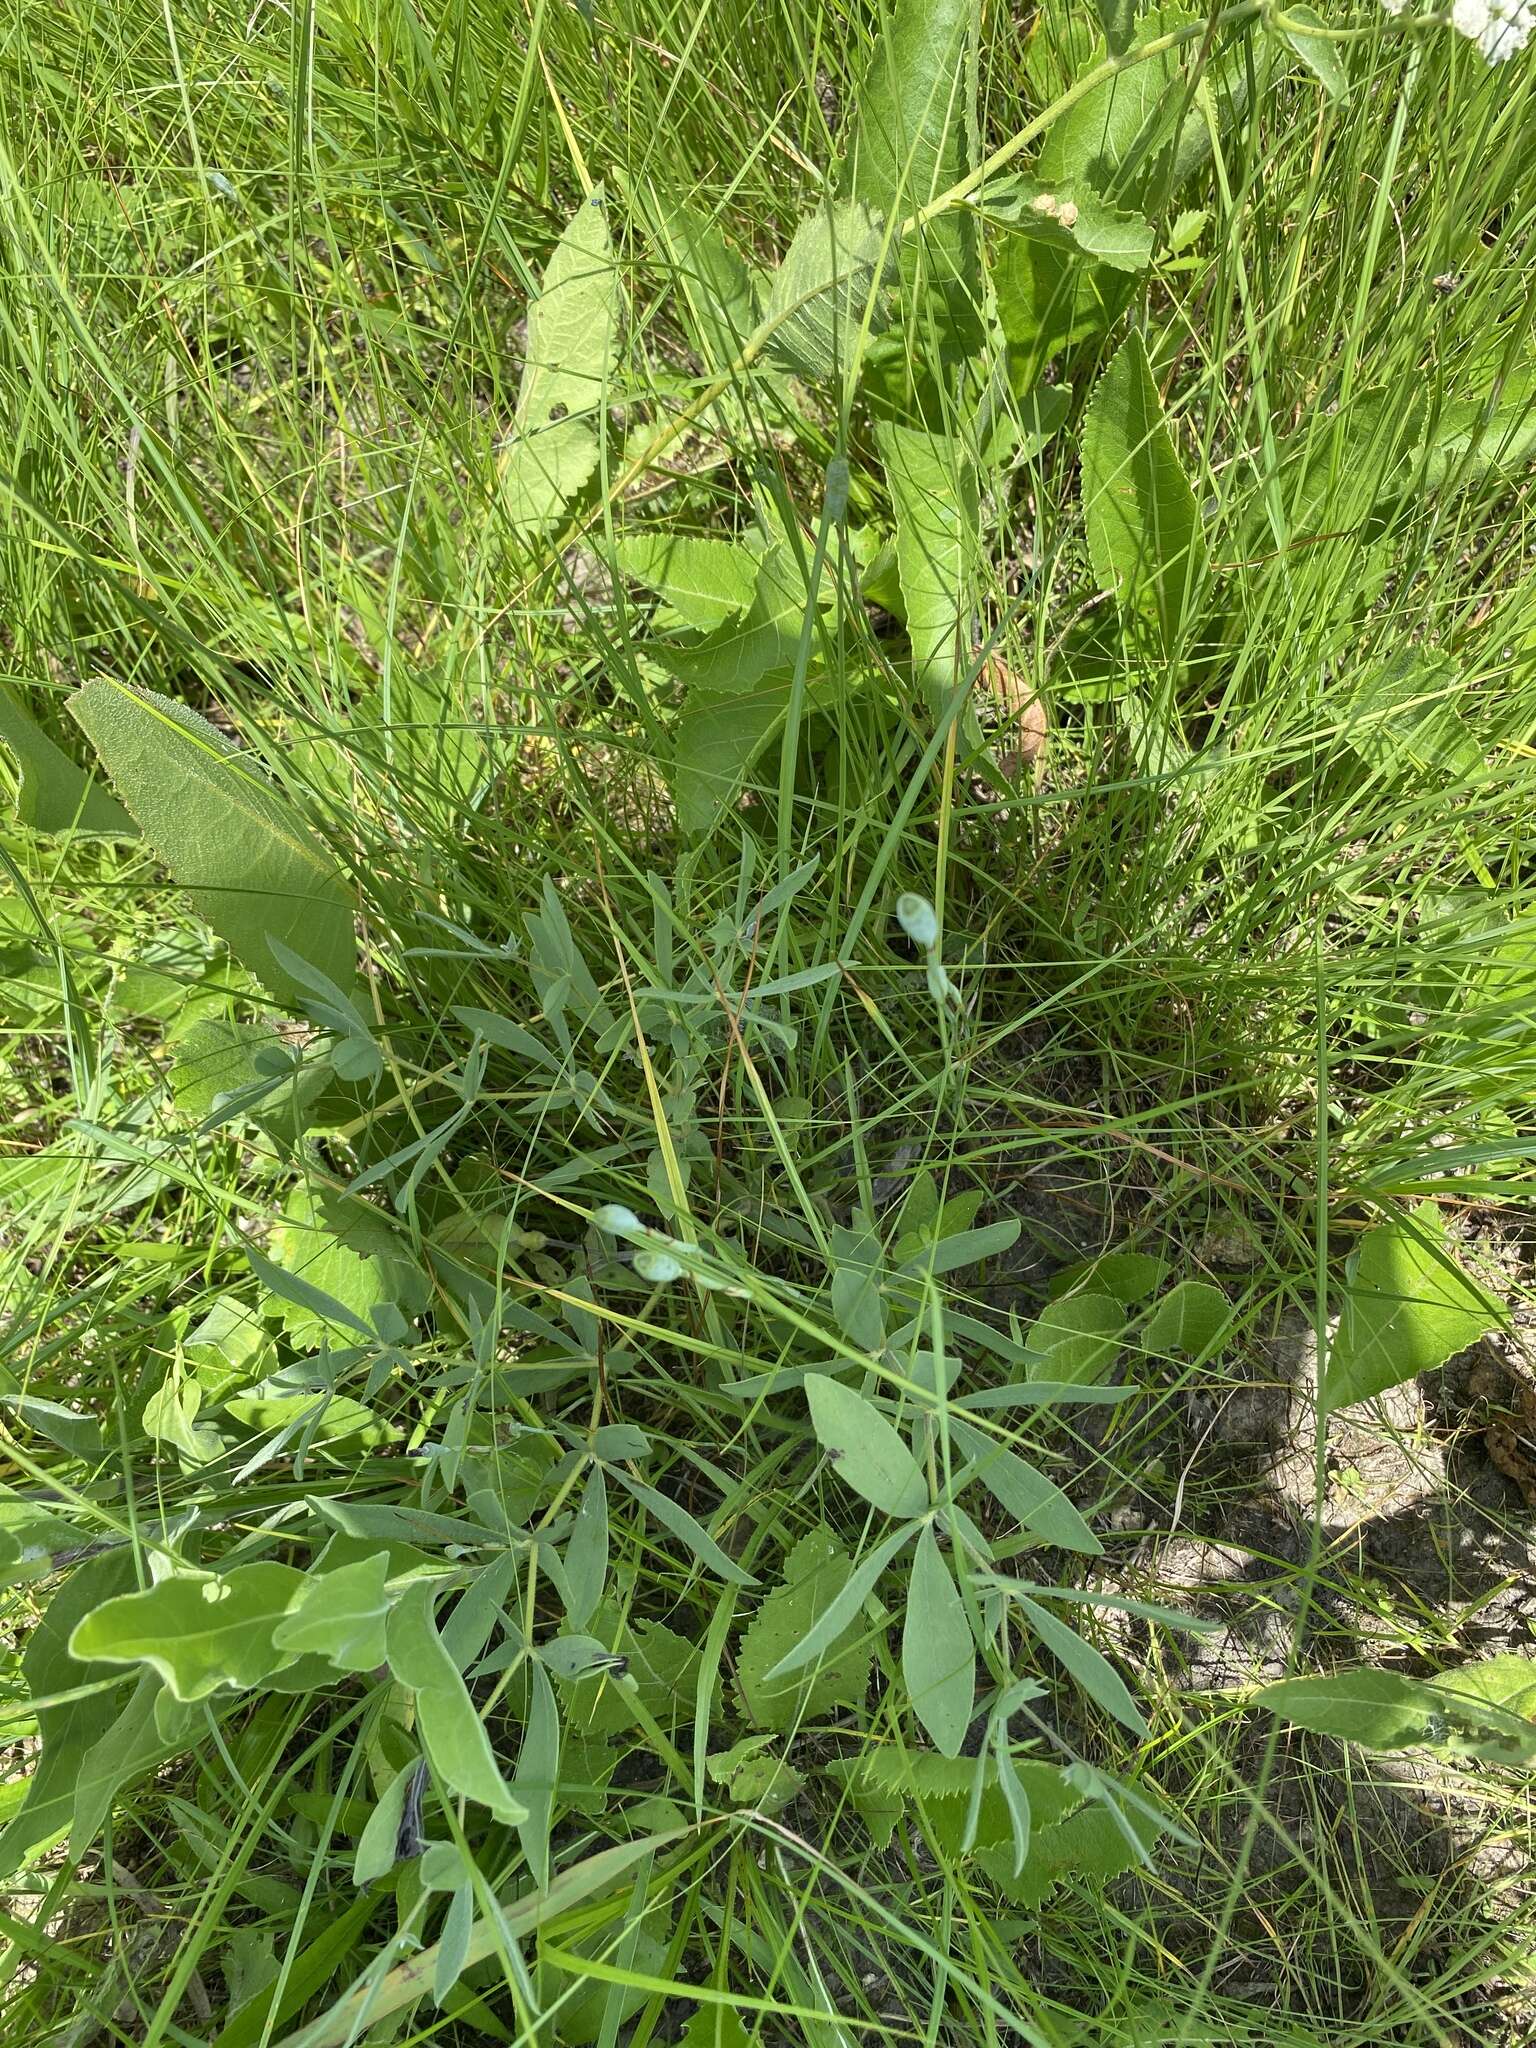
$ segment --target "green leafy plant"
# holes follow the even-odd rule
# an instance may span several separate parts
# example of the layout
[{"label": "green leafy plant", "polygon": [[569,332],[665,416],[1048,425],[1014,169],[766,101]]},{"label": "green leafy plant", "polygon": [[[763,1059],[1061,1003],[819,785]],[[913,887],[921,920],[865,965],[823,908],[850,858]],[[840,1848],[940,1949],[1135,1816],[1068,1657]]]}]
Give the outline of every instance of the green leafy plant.
[{"label": "green leafy plant", "polygon": [[[1081,2043],[1496,2038],[1531,1924],[1456,1903],[1463,1842],[1408,1914],[1333,1837],[1353,1816],[1327,1741],[1424,1752],[1514,1838],[1533,1755],[1529,1662],[1467,1648],[1498,1600],[1400,1595],[1375,1547],[1297,1509],[1297,1466],[1336,1482],[1328,1432],[1377,1426],[1350,1410],[1521,1324],[1522,1245],[1503,1217],[1530,1153],[1529,580],[1515,573],[1532,429],[1528,73],[1475,81],[1432,23],[1251,5],[1043,10],[1026,25],[941,0],[822,18],[480,10],[106,20],[22,0],[0,198],[13,265],[0,357],[17,443],[6,492],[4,971],[13,1147],[0,1164],[0,1577],[7,1595],[13,1777],[0,1790],[7,2016],[17,2036],[336,2048],[368,2037],[587,2043],[873,2038]],[[1305,1325],[1323,1357],[1314,1442],[1299,1445],[1282,1362]],[[61,683],[98,770],[34,709]]]}]

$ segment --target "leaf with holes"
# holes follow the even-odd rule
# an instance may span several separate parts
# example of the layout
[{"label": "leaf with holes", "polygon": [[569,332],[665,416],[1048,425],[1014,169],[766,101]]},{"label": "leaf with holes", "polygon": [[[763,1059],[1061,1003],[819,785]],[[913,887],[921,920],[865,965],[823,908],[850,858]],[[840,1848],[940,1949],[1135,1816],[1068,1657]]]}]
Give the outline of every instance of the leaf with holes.
[{"label": "leaf with holes", "polygon": [[597,185],[577,209],[548,260],[538,292],[528,307],[526,352],[516,408],[516,423],[523,433],[532,433],[551,423],[594,415],[605,405],[617,355],[621,302],[618,274],[608,226],[604,190]]}]

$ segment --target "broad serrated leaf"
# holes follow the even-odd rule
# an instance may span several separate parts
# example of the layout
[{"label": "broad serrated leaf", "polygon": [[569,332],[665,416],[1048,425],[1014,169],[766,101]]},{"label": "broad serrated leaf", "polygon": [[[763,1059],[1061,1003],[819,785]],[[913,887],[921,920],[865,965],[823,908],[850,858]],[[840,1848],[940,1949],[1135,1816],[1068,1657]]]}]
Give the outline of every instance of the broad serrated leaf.
[{"label": "broad serrated leaf", "polygon": [[120,838],[136,838],[138,829],[133,820],[99,782],[67,755],[33,718],[8,687],[0,683],[0,741],[14,756],[19,777],[17,816],[22,824],[44,833],[75,832]]},{"label": "broad serrated leaf", "polygon": [[975,1647],[961,1595],[935,1540],[932,1524],[927,1523],[919,1536],[908,1590],[902,1640],[902,1675],[913,1712],[941,1755],[957,1757],[965,1737],[975,1705]]},{"label": "broad serrated leaf", "polygon": [[550,257],[539,288],[528,309],[526,351],[516,410],[517,425],[524,434],[602,410],[616,360],[620,315],[620,290],[602,186],[595,186],[575,212]]},{"label": "broad serrated leaf", "polygon": [[1461,703],[1464,686],[1454,664],[1429,658],[1417,649],[1399,652],[1364,678],[1352,697],[1340,736],[1368,768],[1381,775],[1399,773],[1462,782],[1479,777],[1484,761],[1483,747],[1464,721]]},{"label": "broad serrated leaf", "polygon": [[79,1660],[121,1664],[146,1663],[159,1674],[174,1699],[186,1703],[204,1699],[225,1688],[244,1689],[260,1683],[291,1658],[274,1644],[274,1629],[305,1582],[303,1573],[273,1561],[238,1566],[216,1577],[171,1576],[146,1590],[109,1600],[77,1624],[70,1641],[70,1653]]},{"label": "broad serrated leaf", "polygon": [[342,1336],[349,1343],[372,1338],[376,1311],[386,1303],[411,1305],[422,1282],[389,1230],[361,1198],[325,1201],[300,1182],[289,1197],[282,1222],[272,1231],[264,1279],[272,1286],[274,1266],[298,1284],[279,1293],[283,1325],[295,1342],[315,1347]]},{"label": "broad serrated leaf", "polygon": [[1012,1843],[978,1849],[975,1861],[1007,1898],[1024,1907],[1038,1907],[1060,1881],[1072,1880],[1102,1885],[1145,1862],[1163,1827],[1156,1816],[1129,1805],[1124,1812],[1132,1840],[1115,1816],[1099,1803],[1085,1804],[1053,1824],[1032,1830],[1028,1858],[1021,1872],[1015,1869]]},{"label": "broad serrated leaf", "polygon": [[509,526],[519,538],[534,538],[552,528],[573,498],[585,487],[597,468],[600,450],[596,433],[586,421],[573,417],[516,436],[503,452],[500,464],[502,503]]},{"label": "broad serrated leaf", "polygon": [[688,836],[702,836],[736,799],[750,767],[776,733],[787,711],[807,597],[802,575],[786,544],[774,543],[758,565],[755,593],[749,611],[690,648],[653,643],[649,650],[688,688],[674,743],[673,774],[680,826]]},{"label": "broad serrated leaf", "polygon": [[854,1567],[845,1550],[827,1530],[812,1529],[785,1558],[784,1582],[766,1597],[742,1637],[736,1659],[736,1681],[747,1716],[758,1727],[784,1733],[803,1721],[820,1719],[839,1706],[859,1706],[867,1689],[873,1647],[862,1640],[857,1616],[827,1644],[815,1665],[787,1678],[772,1681],[767,1674],[804,1638],[819,1614],[825,1611],[846,1587]]},{"label": "broad serrated leaf", "polygon": [[1140,333],[1131,333],[1095,388],[1085,415],[1082,438],[1082,494],[1090,557],[1097,580],[1114,594],[1124,612],[1147,615],[1156,624],[1162,655],[1171,656],[1196,609],[1208,575],[1208,556],[1196,501],[1172,442]]},{"label": "broad serrated leaf", "polygon": [[[887,1845],[901,1816],[913,1815],[932,1847],[955,1859],[966,1853],[967,1820],[974,1803],[978,1807],[974,1849],[1013,1839],[1008,1803],[993,1760],[966,1756],[950,1758],[925,1751],[911,1751],[892,1746],[872,1747],[857,1757],[828,1763],[828,1774],[843,1785],[878,1847]],[[1061,1768],[1024,1759],[1012,1764],[1018,1786],[1030,1806],[1035,1827],[1049,1827],[1081,1803],[1082,1794],[1067,1783]],[[982,1774],[980,1798],[976,1801],[978,1772]]]},{"label": "broad serrated leaf", "polygon": [[[841,188],[885,220],[900,224],[961,180],[971,165],[978,121],[971,97],[973,0],[896,0],[858,91],[853,134]],[[962,350],[974,349],[980,339],[981,270],[975,222],[963,209],[950,209],[929,222],[920,234],[903,238],[900,253],[901,274],[909,292],[922,283],[939,292],[948,324]]]},{"label": "broad serrated leaf", "polygon": [[881,297],[888,254],[882,221],[859,201],[827,203],[801,223],[773,279],[765,312],[766,352],[771,359],[810,381],[830,378],[851,361],[860,332],[879,333],[889,315]]},{"label": "broad serrated leaf", "polygon": [[669,264],[675,292],[682,297],[690,315],[691,339],[706,367],[720,373],[735,363],[757,324],[758,312],[753,273],[716,226],[702,218],[682,200],[650,191],[646,194],[654,235]]},{"label": "broad serrated leaf", "polygon": [[[1082,181],[1112,202],[1152,208],[1160,204],[1173,185],[1182,129],[1188,115],[1181,73],[1190,51],[1177,45],[1128,65],[1089,88],[1051,122],[1034,173],[1049,188]],[[1150,44],[1180,26],[1192,25],[1196,18],[1184,9],[1171,7],[1150,10],[1137,25],[1133,47]],[[1107,52],[1101,43],[1086,53],[1078,75],[1082,79],[1099,67]]]},{"label": "broad serrated leaf", "polygon": [[819,1372],[806,1377],[805,1390],[816,1435],[839,1478],[875,1506],[892,1515],[910,1517],[923,1513],[928,1504],[928,1487],[915,1458],[894,1426],[861,1393]]},{"label": "broad serrated leaf", "polygon": [[621,534],[616,545],[616,558],[622,572],[663,597],[683,624],[701,631],[712,631],[747,611],[753,603],[760,565],[758,558],[742,546],[726,540],[651,532]]},{"label": "broad serrated leaf", "polygon": [[896,518],[896,558],[916,674],[933,708],[939,709],[954,691],[971,659],[972,623],[983,566],[977,465],[955,437],[884,422],[877,424],[876,435]]},{"label": "broad serrated leaf", "polygon": [[845,1583],[797,1644],[764,1674],[771,1683],[817,1659],[835,1643],[854,1620],[886,1567],[912,1536],[918,1524],[909,1523],[899,1528],[860,1560]]},{"label": "broad serrated leaf", "polygon": [[673,771],[679,826],[687,837],[697,839],[709,833],[740,795],[752,766],[782,726],[790,701],[790,682],[785,678],[765,682],[745,692],[725,695],[702,689],[689,697],[674,744]]},{"label": "broad serrated leaf", "polygon": [[1465,1273],[1453,1255],[1437,1208],[1428,1203],[1368,1229],[1349,1265],[1339,1326],[1328,1354],[1321,1396],[1330,1411],[1371,1397],[1437,1367],[1503,1321],[1497,1303]]},{"label": "broad serrated leaf", "polygon": [[304,995],[277,961],[267,940],[275,936],[340,985],[351,984],[356,965],[352,896],[332,858],[275,787],[236,746],[190,709],[156,693],[110,679],[98,679],[71,697],[70,706],[143,834],[200,913],[277,1000],[299,1004]]}]

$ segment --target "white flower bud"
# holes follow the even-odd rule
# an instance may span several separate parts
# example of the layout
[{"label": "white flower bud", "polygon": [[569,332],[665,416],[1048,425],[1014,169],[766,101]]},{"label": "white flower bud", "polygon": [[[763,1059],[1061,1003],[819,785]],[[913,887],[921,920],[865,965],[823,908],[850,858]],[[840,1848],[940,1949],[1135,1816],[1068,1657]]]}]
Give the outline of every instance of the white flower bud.
[{"label": "white flower bud", "polygon": [[898,897],[895,909],[896,918],[903,931],[913,944],[925,951],[932,950],[938,943],[938,924],[933,906],[927,899],[915,893],[907,892]]}]

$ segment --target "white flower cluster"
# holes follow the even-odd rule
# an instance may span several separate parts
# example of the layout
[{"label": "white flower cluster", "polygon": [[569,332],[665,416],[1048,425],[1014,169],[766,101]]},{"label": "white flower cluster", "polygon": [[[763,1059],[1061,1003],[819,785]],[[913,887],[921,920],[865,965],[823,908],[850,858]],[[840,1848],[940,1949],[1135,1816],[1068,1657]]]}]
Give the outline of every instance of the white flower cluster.
[{"label": "white flower cluster", "polygon": [[[1536,32],[1536,0],[1451,0],[1450,21],[1458,31],[1477,44],[1486,61],[1499,62],[1511,57],[1521,50]],[[1406,11],[1410,0],[1382,0],[1389,12],[1399,15]]]}]

